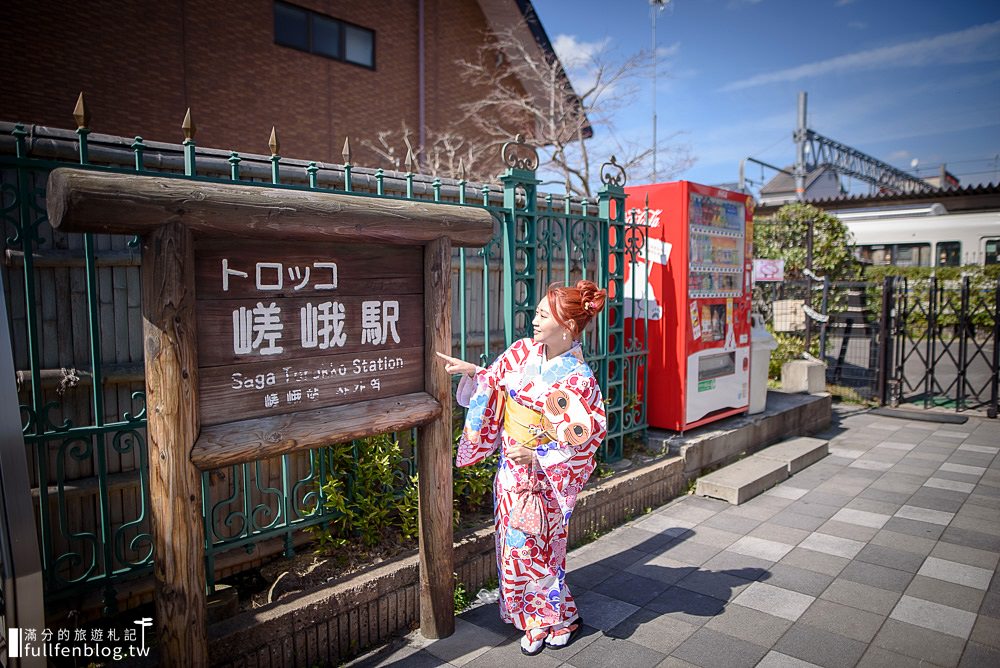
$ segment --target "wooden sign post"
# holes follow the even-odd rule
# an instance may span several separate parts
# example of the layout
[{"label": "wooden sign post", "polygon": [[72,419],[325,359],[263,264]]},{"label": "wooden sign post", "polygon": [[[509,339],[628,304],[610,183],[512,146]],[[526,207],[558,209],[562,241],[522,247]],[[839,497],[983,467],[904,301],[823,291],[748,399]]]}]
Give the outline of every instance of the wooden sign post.
[{"label": "wooden sign post", "polygon": [[420,631],[428,638],[446,637],[454,631],[452,580],[451,382],[433,352],[451,350],[451,246],[484,246],[493,235],[493,217],[484,209],[425,202],[60,168],[50,174],[47,202],[50,223],[62,231],[143,235],[142,277],[151,509],[161,660],[165,666],[207,665],[205,546],[200,479],[202,471],[416,426],[420,427],[419,475]]}]

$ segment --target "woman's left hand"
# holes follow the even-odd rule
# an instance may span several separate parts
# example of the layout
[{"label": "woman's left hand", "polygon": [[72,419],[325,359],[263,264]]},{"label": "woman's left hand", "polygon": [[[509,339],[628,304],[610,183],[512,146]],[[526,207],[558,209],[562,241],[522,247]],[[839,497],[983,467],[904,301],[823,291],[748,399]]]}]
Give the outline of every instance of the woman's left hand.
[{"label": "woman's left hand", "polygon": [[518,465],[527,466],[531,464],[535,455],[534,451],[519,444],[513,442],[506,450],[506,456]]}]

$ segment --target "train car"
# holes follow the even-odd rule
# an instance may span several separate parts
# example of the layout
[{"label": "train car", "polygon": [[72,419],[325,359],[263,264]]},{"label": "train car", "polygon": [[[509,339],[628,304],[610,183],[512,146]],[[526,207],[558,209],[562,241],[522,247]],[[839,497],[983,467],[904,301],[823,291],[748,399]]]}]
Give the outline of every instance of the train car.
[{"label": "train car", "polygon": [[846,224],[854,236],[855,254],[865,264],[907,266],[951,266],[1000,264],[1000,211],[949,214],[939,203],[926,207],[898,209],[845,211],[831,212]]}]

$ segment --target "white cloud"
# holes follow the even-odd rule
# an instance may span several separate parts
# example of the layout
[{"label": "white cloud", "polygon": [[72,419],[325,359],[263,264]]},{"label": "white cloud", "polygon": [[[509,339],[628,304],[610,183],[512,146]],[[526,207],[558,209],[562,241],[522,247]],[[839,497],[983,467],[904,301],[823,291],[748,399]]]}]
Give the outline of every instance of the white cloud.
[{"label": "white cloud", "polygon": [[892,163],[896,163],[901,162],[911,157],[911,153],[907,150],[898,150],[893,152],[888,155],[888,161]]},{"label": "white cloud", "polygon": [[680,42],[675,42],[669,46],[663,47],[665,46],[658,47],[656,51],[657,58],[669,58],[675,56],[679,53],[681,44]]},{"label": "white cloud", "polygon": [[579,41],[574,35],[558,34],[553,42],[553,48],[559,60],[566,70],[585,69],[591,64],[596,56],[605,51],[609,43],[609,39],[590,42]]},{"label": "white cloud", "polygon": [[734,91],[773,83],[797,81],[801,79],[829,74],[898,67],[910,67],[940,64],[950,64],[984,62],[1000,59],[1000,21],[892,46],[861,51],[773,72],[758,75],[722,86],[721,91]]}]

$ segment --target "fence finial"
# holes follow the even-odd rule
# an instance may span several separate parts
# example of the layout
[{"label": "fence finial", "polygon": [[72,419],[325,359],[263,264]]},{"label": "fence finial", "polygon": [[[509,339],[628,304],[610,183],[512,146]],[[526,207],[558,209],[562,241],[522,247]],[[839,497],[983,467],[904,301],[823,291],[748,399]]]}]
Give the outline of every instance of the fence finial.
[{"label": "fence finial", "polygon": [[344,160],[343,164],[348,165],[352,164],[351,161],[351,149],[349,140],[349,136],[345,137],[345,141],[342,153],[342,156]]},{"label": "fence finial", "polygon": [[90,114],[85,103],[84,92],[81,90],[73,112],[73,117],[77,124],[77,129],[89,128],[90,122]]},{"label": "fence finial", "polygon": [[273,125],[268,142],[268,146],[271,151],[271,155],[274,156],[279,155],[280,145],[276,133],[276,129]]},{"label": "fence finial", "polygon": [[459,180],[464,181],[466,180],[466,170],[463,158],[460,158],[459,162],[458,169]]},{"label": "fence finial", "polygon": [[538,168],[539,162],[537,151],[534,146],[525,142],[524,137],[518,133],[513,141],[504,143],[501,149],[501,158],[508,167],[518,169],[533,171]]},{"label": "fence finial", "polygon": [[196,126],[192,119],[191,111],[190,107],[188,107],[181,126],[186,141],[192,141],[196,132]]},{"label": "fence finial", "polygon": [[609,162],[602,164],[600,172],[601,182],[609,186],[614,186],[623,187],[627,180],[626,173],[624,167],[618,164],[615,156],[612,155]]},{"label": "fence finial", "polygon": [[414,155],[412,149],[408,146],[407,152],[406,159],[405,159],[407,171],[411,173],[416,173],[416,165]]}]

